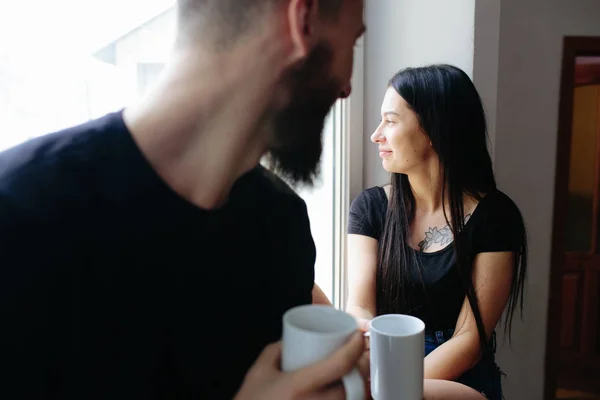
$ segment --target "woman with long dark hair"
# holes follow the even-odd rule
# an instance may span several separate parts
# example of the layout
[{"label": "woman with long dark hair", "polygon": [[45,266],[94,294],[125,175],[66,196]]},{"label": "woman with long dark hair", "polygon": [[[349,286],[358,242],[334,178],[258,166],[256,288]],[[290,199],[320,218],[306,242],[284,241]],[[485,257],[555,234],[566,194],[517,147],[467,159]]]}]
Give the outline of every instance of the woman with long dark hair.
[{"label": "woman with long dark hair", "polygon": [[425,363],[425,388],[433,387],[446,398],[502,398],[501,372],[495,362],[495,329],[506,308],[504,326],[509,335],[513,316],[517,308],[523,309],[523,289],[526,267],[526,238],[523,220],[517,207],[509,197],[497,189],[487,145],[487,130],[482,102],[470,78],[460,69],[446,64],[405,69],[391,79],[381,110],[382,121],[370,139],[378,146],[384,169],[391,173],[391,185],[366,189],[352,202],[348,230],[349,294],[347,310],[366,325],[374,316],[392,313],[408,314],[421,318],[426,324]]}]

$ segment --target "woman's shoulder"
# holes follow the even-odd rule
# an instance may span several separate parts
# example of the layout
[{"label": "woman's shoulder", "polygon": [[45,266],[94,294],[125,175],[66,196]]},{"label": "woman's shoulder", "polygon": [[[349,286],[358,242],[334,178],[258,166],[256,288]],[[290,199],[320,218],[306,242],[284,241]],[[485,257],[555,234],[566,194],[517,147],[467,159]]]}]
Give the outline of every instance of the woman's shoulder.
[{"label": "woman's shoulder", "polygon": [[375,207],[380,209],[383,205],[387,208],[388,195],[389,191],[389,185],[384,186],[376,186],[365,189],[352,201],[353,206],[359,206],[369,208]]},{"label": "woman's shoulder", "polygon": [[383,226],[387,209],[387,198],[384,187],[380,186],[376,186],[364,190],[353,200],[350,209],[350,214],[348,224],[348,233],[353,234],[358,234],[371,237],[378,239],[381,233]]},{"label": "woman's shoulder", "polygon": [[486,220],[492,219],[501,220],[507,218],[510,222],[515,222],[515,220],[522,220],[521,213],[517,205],[513,200],[513,199],[503,192],[499,190],[494,191],[489,193],[481,200],[479,205],[483,206],[481,211]]},{"label": "woman's shoulder", "polygon": [[492,251],[515,250],[521,247],[526,242],[526,236],[524,220],[518,207],[511,197],[499,190],[496,190],[487,194],[480,202],[472,217],[473,221],[473,232],[480,251]]}]

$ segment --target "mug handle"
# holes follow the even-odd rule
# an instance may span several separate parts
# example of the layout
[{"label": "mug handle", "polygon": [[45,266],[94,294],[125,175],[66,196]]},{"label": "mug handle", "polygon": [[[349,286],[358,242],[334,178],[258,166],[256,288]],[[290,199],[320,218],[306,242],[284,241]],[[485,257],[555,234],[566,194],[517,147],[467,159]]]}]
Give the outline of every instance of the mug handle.
[{"label": "mug handle", "polygon": [[366,395],[365,390],[364,384],[362,376],[357,368],[354,368],[353,370],[342,378],[342,380],[346,395],[346,400],[364,400]]}]

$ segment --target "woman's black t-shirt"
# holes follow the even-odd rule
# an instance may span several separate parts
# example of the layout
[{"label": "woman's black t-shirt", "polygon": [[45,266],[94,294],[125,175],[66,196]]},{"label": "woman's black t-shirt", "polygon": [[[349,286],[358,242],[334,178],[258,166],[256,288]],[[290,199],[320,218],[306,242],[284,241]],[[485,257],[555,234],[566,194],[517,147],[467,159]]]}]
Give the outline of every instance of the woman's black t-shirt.
[{"label": "woman's black t-shirt", "polygon": [[[453,243],[438,251],[429,253],[414,250],[422,268],[423,289],[415,294],[419,307],[409,311],[410,314],[423,320],[427,330],[437,330],[454,329],[465,297],[465,291],[462,285],[456,263]],[[517,207],[509,197],[500,191],[495,191],[486,195],[479,203],[466,223],[462,234],[464,238],[464,249],[469,253],[469,259],[473,260],[476,254],[486,252],[520,251],[525,239],[525,230],[521,215]],[[371,237],[379,241],[383,230],[387,210],[388,200],[385,191],[382,187],[373,187],[362,192],[352,203],[349,216],[348,233]]]}]

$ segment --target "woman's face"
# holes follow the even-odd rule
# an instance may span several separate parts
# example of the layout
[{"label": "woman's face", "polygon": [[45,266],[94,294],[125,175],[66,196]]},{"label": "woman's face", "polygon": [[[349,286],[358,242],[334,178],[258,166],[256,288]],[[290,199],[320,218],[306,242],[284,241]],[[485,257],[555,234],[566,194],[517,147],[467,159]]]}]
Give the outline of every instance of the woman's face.
[{"label": "woman's face", "polygon": [[389,87],[384,98],[381,110],[382,121],[371,137],[372,141],[379,145],[379,152],[384,169],[389,172],[406,174],[414,167],[424,163],[432,157],[436,157],[436,153],[432,147],[429,138],[422,129],[416,113],[412,110],[408,104],[396,91],[393,87]]}]

